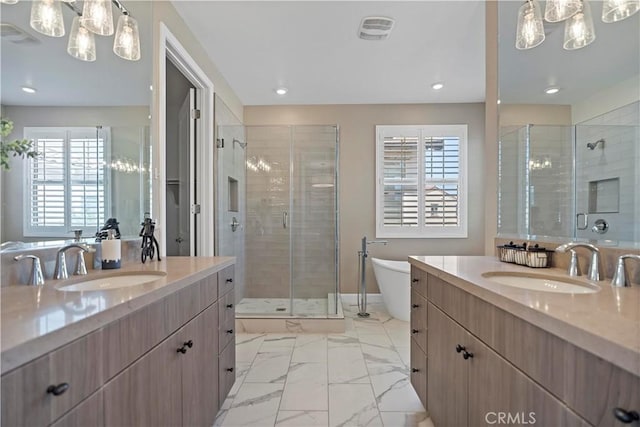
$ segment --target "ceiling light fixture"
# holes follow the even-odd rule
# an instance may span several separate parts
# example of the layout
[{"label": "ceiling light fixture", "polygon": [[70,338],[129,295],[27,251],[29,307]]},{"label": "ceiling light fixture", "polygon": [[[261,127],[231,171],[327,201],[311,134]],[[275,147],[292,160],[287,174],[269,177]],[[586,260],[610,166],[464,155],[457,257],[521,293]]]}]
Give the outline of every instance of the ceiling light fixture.
[{"label": "ceiling light fixture", "polygon": [[602,17],[602,21],[606,23],[612,23],[620,21],[631,16],[640,10],[640,0],[605,0],[603,4]]},{"label": "ceiling light fixture", "polygon": [[565,21],[564,38],[563,48],[567,50],[575,50],[586,46],[593,42],[596,38],[593,21],[589,4],[586,0],[582,1],[582,8],[576,13]]},{"label": "ceiling light fixture", "polygon": [[550,87],[546,89],[545,88],[545,93],[549,95],[555,94],[559,92],[561,90],[557,87]]},{"label": "ceiling light fixture", "polygon": [[124,59],[135,61],[140,60],[140,45],[138,25],[137,21],[127,13],[124,13],[118,20],[116,35],[115,34],[113,49],[114,53]]},{"label": "ceiling light fixture", "polygon": [[286,94],[287,94],[288,90],[286,88],[282,87],[281,88],[277,88],[275,91],[278,95],[282,96]]},{"label": "ceiling light fixture", "polygon": [[17,0],[0,0],[0,3],[9,4],[15,4],[19,1]]},{"label": "ceiling light fixture", "polygon": [[34,88],[26,86],[22,86],[21,88],[24,92],[32,94],[37,92],[38,91]]},{"label": "ceiling light fixture", "polygon": [[436,83],[435,83],[431,86],[433,90],[439,90],[443,88],[444,86],[444,84],[440,82]]},{"label": "ceiling light fixture", "polygon": [[81,16],[75,16],[73,20],[72,26],[67,48],[68,53],[75,58],[83,61],[92,62],[96,60],[96,50],[94,33],[90,32],[84,25]]},{"label": "ceiling light fixture", "polygon": [[60,1],[56,0],[36,0],[38,1],[33,1],[30,16],[30,26],[35,30],[45,35],[53,37],[61,37],[65,35],[64,25]]},{"label": "ceiling light fixture", "polygon": [[572,16],[581,9],[580,0],[547,0],[545,10],[545,20],[548,22],[559,22],[567,19]]},{"label": "ceiling light fixture", "polygon": [[520,50],[533,48],[542,43],[545,39],[544,28],[542,18],[541,8],[537,0],[528,0],[519,8],[518,15],[516,37],[516,48]]},{"label": "ceiling light fixture", "polygon": [[108,36],[112,35],[114,31],[113,16],[111,5],[111,0],[85,0],[84,3],[82,13],[82,25],[88,30],[96,34]]}]

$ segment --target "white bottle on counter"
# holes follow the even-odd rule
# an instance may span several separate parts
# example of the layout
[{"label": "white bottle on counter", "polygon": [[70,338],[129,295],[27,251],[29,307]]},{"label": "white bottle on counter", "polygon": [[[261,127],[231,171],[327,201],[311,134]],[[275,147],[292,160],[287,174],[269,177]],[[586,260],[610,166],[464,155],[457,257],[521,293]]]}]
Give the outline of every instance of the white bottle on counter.
[{"label": "white bottle on counter", "polygon": [[115,230],[107,230],[107,239],[101,241],[102,269],[119,269],[121,266],[121,241],[115,238]]}]

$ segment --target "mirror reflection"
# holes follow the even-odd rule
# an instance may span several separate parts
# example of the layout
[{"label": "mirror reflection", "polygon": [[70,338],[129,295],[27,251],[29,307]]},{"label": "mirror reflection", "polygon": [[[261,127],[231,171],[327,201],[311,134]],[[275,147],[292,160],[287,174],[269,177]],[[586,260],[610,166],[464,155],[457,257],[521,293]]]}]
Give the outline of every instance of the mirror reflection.
[{"label": "mirror reflection", "polygon": [[[1,4],[2,25],[1,116],[13,122],[15,128],[7,140],[25,138],[34,141],[34,147],[41,155],[32,161],[15,157],[10,159],[10,170],[2,172],[2,240],[28,242],[74,238],[73,230],[83,230],[82,237],[92,238],[110,217],[117,218],[122,237],[138,236],[144,212],[150,211],[150,114],[152,66],[152,1],[130,1],[121,3],[138,26],[140,59],[136,60],[135,47],[123,47],[121,34],[115,29],[124,14],[115,4],[111,4],[114,20],[114,36],[93,35],[95,60],[88,54],[81,60],[71,47],[78,33],[74,30],[83,7],[83,1],[73,2],[73,9],[60,2],[65,35],[61,37],[50,37],[30,25],[32,1],[21,1],[16,4]],[[131,60],[125,59],[129,52]]]},{"label": "mirror reflection", "polygon": [[[544,41],[536,47],[522,50],[516,49],[516,25],[521,2],[499,2],[499,79],[500,117],[498,230],[500,235],[517,238],[546,237],[563,240],[575,238],[597,240],[602,244],[636,247],[640,242],[640,199],[636,191],[640,182],[640,12],[619,22],[605,23],[602,19],[602,2],[589,0],[596,39],[582,49],[563,50],[565,22],[551,23],[544,21]],[[543,10],[546,2],[540,2]]]}]

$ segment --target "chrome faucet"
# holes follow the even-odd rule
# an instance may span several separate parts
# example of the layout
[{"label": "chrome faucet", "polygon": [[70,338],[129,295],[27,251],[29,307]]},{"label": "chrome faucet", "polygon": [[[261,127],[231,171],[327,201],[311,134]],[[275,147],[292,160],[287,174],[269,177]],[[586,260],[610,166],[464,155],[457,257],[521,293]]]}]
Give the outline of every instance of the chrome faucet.
[{"label": "chrome faucet", "polygon": [[77,260],[74,275],[86,275],[87,273],[86,266],[83,254],[86,252],[93,252],[94,250],[85,244],[78,244],[74,243],[63,247],[58,250],[56,264],[54,274],[54,279],[64,279],[68,278],[65,252],[69,249],[76,248],[80,249],[77,255]]},{"label": "chrome faucet", "polygon": [[640,255],[629,254],[625,254],[620,256],[617,261],[617,264],[611,284],[612,286],[621,287],[626,287],[631,286],[630,282],[627,278],[625,272],[624,259],[631,259],[640,260]]},{"label": "chrome faucet", "polygon": [[14,257],[14,261],[19,261],[25,259],[33,259],[32,269],[29,281],[29,285],[40,286],[44,285],[44,281],[43,274],[39,257],[30,254],[28,255],[18,255]]},{"label": "chrome faucet", "polygon": [[[559,246],[554,250],[557,252],[564,253],[578,247],[583,247],[589,249],[591,252],[591,258],[588,273],[588,279],[594,281],[600,281],[599,266],[599,249],[592,244],[588,243],[571,242]],[[572,253],[571,263],[568,270],[569,275],[577,275],[577,256]]]}]

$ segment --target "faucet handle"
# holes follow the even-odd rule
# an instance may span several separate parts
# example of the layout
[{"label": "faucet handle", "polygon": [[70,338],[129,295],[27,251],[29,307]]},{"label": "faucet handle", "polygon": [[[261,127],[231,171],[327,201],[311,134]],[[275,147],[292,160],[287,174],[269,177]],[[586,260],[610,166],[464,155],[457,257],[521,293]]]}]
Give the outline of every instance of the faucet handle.
[{"label": "faucet handle", "polygon": [[625,272],[624,259],[633,259],[640,260],[640,255],[630,254],[626,254],[619,256],[613,278],[612,277],[611,285],[617,287],[627,287],[631,286],[630,282],[627,278]]},{"label": "faucet handle", "polygon": [[39,257],[31,254],[25,255],[18,255],[14,257],[14,261],[19,261],[25,259],[32,259],[33,261],[31,274],[29,284],[36,286],[40,286],[44,285],[44,279],[42,271],[41,264]]}]

